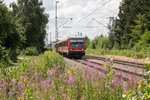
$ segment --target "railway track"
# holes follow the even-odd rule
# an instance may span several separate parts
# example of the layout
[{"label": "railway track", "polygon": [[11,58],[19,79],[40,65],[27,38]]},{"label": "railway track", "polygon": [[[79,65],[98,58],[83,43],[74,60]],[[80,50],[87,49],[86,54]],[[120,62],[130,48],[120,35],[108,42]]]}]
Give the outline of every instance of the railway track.
[{"label": "railway track", "polygon": [[[124,81],[128,82],[129,80],[128,76],[130,75],[131,76],[138,81],[138,79],[145,79],[146,77],[145,70],[144,66],[145,64],[133,62],[124,61],[120,60],[113,59],[113,63],[120,65],[128,66],[132,67],[136,70],[137,69],[139,69],[139,71],[135,72],[131,70],[124,68],[126,67],[121,68],[116,66],[113,66],[113,69],[117,71],[115,72],[119,72],[123,73],[123,74],[119,76],[115,76],[119,78],[120,78]],[[74,59],[75,61],[81,63],[85,65],[87,65],[92,68],[94,68],[96,65],[101,66],[96,69],[104,73],[104,70],[101,69],[102,66],[104,66],[101,62],[95,61],[89,60],[91,59],[93,59],[101,61],[106,61],[106,58],[104,57],[100,57],[96,56],[86,55],[87,56],[83,57],[84,58],[80,60]],[[92,63],[89,65],[89,61]]]},{"label": "railway track", "polygon": [[[145,65],[144,63],[140,63],[136,62],[128,61],[123,60],[113,59],[113,63],[124,65],[131,66],[136,68],[140,68],[145,70],[144,64]],[[94,59],[99,60],[106,61],[107,58],[98,56],[89,55],[85,55],[84,58],[87,59],[87,58],[90,59]],[[109,58],[108,58],[109,60],[111,59]]]}]

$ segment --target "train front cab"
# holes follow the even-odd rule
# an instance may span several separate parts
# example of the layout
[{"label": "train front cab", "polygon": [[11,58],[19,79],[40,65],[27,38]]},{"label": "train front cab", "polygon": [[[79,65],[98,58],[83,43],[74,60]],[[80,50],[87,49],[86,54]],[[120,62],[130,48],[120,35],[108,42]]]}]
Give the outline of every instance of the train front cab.
[{"label": "train front cab", "polygon": [[68,41],[68,54],[70,58],[82,58],[85,54],[85,38],[69,38]]}]

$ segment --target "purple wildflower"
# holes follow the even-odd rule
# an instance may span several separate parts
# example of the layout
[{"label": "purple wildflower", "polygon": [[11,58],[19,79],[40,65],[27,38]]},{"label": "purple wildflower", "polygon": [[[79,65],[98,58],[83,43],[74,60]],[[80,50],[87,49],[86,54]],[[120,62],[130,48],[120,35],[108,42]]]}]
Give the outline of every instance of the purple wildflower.
[{"label": "purple wildflower", "polygon": [[39,73],[35,73],[35,78],[37,78],[38,74]]},{"label": "purple wildflower", "polygon": [[16,84],[16,79],[12,78],[14,79],[11,79],[11,83],[14,84]]},{"label": "purple wildflower", "polygon": [[98,69],[98,65],[97,65],[93,67],[95,68],[93,69]]},{"label": "purple wildflower", "polygon": [[69,78],[68,84],[72,84],[74,80],[74,79],[71,75]]},{"label": "purple wildflower", "polygon": [[50,74],[53,75],[56,73],[56,69],[53,69]]},{"label": "purple wildflower", "polygon": [[32,82],[31,87],[34,87],[34,83],[33,84]]},{"label": "purple wildflower", "polygon": [[51,73],[50,69],[49,71],[46,72],[47,75],[50,75]]},{"label": "purple wildflower", "polygon": [[136,56],[132,57],[135,59],[138,59],[138,57]]},{"label": "purple wildflower", "polygon": [[51,83],[51,85],[54,85],[55,84],[53,80]]},{"label": "purple wildflower", "polygon": [[8,95],[11,95],[12,94],[11,90],[9,93],[8,91]]},{"label": "purple wildflower", "polygon": [[61,96],[66,97],[66,94],[62,94]]},{"label": "purple wildflower", "polygon": [[94,79],[93,74],[91,77],[92,82]]},{"label": "purple wildflower", "polygon": [[86,70],[88,74],[90,71],[90,69],[88,67],[87,70]]},{"label": "purple wildflower", "polygon": [[128,76],[128,80],[131,81],[132,80],[132,76]]},{"label": "purple wildflower", "polygon": [[78,73],[74,71],[73,74],[76,75]]},{"label": "purple wildflower", "polygon": [[110,86],[105,86],[105,88],[110,88]]},{"label": "purple wildflower", "polygon": [[41,81],[42,86],[44,87],[48,87],[49,85],[45,82],[47,81]]},{"label": "purple wildflower", "polygon": [[87,72],[86,79],[87,81],[89,78],[89,74]]},{"label": "purple wildflower", "polygon": [[54,100],[54,98],[50,97],[50,100]]},{"label": "purple wildflower", "polygon": [[83,96],[81,99],[82,100],[84,100]]},{"label": "purple wildflower", "polygon": [[87,66],[88,68],[91,64],[91,61],[89,59],[88,62]]},{"label": "purple wildflower", "polygon": [[120,76],[120,73],[116,73],[113,75],[117,76]]},{"label": "purple wildflower", "polygon": [[103,65],[104,65],[104,62],[100,63]]},{"label": "purple wildflower", "polygon": [[133,83],[135,84],[133,85],[137,85],[137,81],[135,79]]},{"label": "purple wildflower", "polygon": [[20,81],[18,83],[18,88],[22,88],[23,87],[23,83],[24,82]]},{"label": "purple wildflower", "polygon": [[3,88],[4,88],[4,85],[2,84],[0,84],[0,87]]},{"label": "purple wildflower", "polygon": [[75,91],[75,93],[78,93],[78,91]]},{"label": "purple wildflower", "polygon": [[58,65],[57,68],[58,70],[60,67],[60,65]]},{"label": "purple wildflower", "polygon": [[108,61],[106,61],[106,65],[109,66],[110,66],[110,62]]},{"label": "purple wildflower", "polygon": [[31,64],[29,65],[34,66],[34,62],[33,61],[29,63]]},{"label": "purple wildflower", "polygon": [[112,80],[113,85],[114,84],[117,84],[117,80]]},{"label": "purple wildflower", "polygon": [[101,67],[101,70],[104,71],[105,71],[105,67]]}]

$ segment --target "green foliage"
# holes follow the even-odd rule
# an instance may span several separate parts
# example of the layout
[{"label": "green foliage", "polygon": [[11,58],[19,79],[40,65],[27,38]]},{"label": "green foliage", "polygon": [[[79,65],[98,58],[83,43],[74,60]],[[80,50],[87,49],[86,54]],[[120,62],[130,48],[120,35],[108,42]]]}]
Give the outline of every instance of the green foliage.
[{"label": "green foliage", "polygon": [[128,91],[130,90],[127,91],[126,96],[126,98],[127,96],[129,100],[130,99],[134,98],[138,100],[149,100],[150,98],[150,75],[149,77],[150,69],[150,64],[146,64],[145,67],[146,77],[146,81],[144,80],[140,81],[139,83],[138,81],[138,85],[136,89],[137,90]]},{"label": "green foliage", "polygon": [[135,19],[134,21],[136,25],[132,26],[131,27],[131,31],[133,31],[129,34],[131,38],[130,41],[129,46],[131,49],[134,45],[135,47],[136,42],[137,44],[138,42],[141,38],[141,35],[145,33],[144,32],[146,28],[146,24],[145,15],[138,14],[137,17],[136,21]]},{"label": "green foliage", "polygon": [[86,44],[85,42],[86,46],[86,48],[89,48],[90,43],[90,39],[86,36],[85,37]]},{"label": "green foliage", "polygon": [[[119,45],[119,48],[117,49],[130,49],[132,48],[138,43],[145,31],[145,29],[150,29],[150,15],[148,13],[150,10],[149,6],[150,2],[149,0],[130,0],[123,0],[119,8],[120,10],[118,16],[120,17],[112,22],[113,23],[110,27],[109,38],[110,43],[111,43],[110,47],[113,48],[115,42],[117,42],[117,45]],[[114,32],[111,30],[114,29]]]},{"label": "green foliage", "polygon": [[135,55],[139,58],[146,58],[146,57],[150,58],[150,53],[149,55],[150,50],[149,52],[150,48],[145,51],[139,51],[135,52],[134,50],[118,50],[112,49],[114,50],[102,49],[94,49],[96,50],[91,49],[87,49],[86,52],[87,54],[102,55],[116,55],[121,56],[134,57]]},{"label": "green foliage", "polygon": [[52,47],[46,46],[44,46],[44,53],[46,51],[50,51],[48,50],[52,51]]},{"label": "green foliage", "polygon": [[48,16],[45,12],[44,14],[44,8],[42,6],[42,1],[36,0],[32,0],[28,1],[24,0],[17,0],[17,5],[16,3],[12,3],[11,5],[12,9],[12,14],[18,19],[22,26],[24,26],[25,30],[26,41],[23,45],[23,48],[30,47],[36,47],[38,51],[38,52],[42,52],[42,51],[44,47],[44,41],[46,33],[45,27],[46,29],[46,25],[48,22]]},{"label": "green foliage", "polygon": [[22,55],[33,56],[37,56],[38,55],[38,51],[37,51],[36,47],[28,47],[24,50],[22,50],[20,54]]},{"label": "green foliage", "polygon": [[[16,66],[5,68],[1,66],[2,64],[0,63],[0,78],[4,77],[2,73],[6,73],[4,74],[7,79],[10,80],[12,78],[17,78],[15,79],[19,80],[20,76],[24,76],[25,75],[25,71],[28,71],[28,69],[32,69],[33,71],[35,70],[39,73],[43,73],[44,76],[46,73],[46,71],[53,69],[51,68],[55,68],[59,65],[63,67],[65,67],[63,60],[63,57],[56,53],[57,52],[53,52],[47,51],[49,52],[46,52],[38,57],[34,58],[35,59],[30,58],[30,60],[28,57],[28,60],[25,59],[18,64],[18,66]],[[65,70],[63,69],[65,68],[61,68],[61,71]]]},{"label": "green foliage", "polygon": [[149,32],[147,28],[142,36],[141,34],[141,41],[140,39],[139,44],[144,45],[148,47],[150,47],[150,30]]},{"label": "green foliage", "polygon": [[43,58],[43,62],[44,66],[47,66],[44,68],[43,69],[46,74],[46,71],[51,69],[54,68],[55,68],[60,65],[61,67],[61,69],[59,70],[64,71],[65,63],[64,65],[63,57],[61,56],[57,53],[53,51],[54,52],[50,51],[48,51],[44,52],[44,53],[41,57]]},{"label": "green foliage", "polygon": [[107,37],[101,36],[96,37],[94,40],[93,39],[90,43],[90,48],[95,49],[104,49],[108,48],[109,39]]},{"label": "green foliage", "polygon": [[[1,4],[0,5],[0,45],[3,47],[5,47],[6,52],[9,51],[9,55],[11,60],[15,61],[17,58],[16,59],[17,55],[16,50],[18,49],[25,38],[23,35],[24,31],[24,28],[18,23],[17,19],[15,19],[12,15],[12,14],[5,5]],[[5,57],[5,54],[4,55]],[[2,56],[3,58],[3,55]]]},{"label": "green foliage", "polygon": [[5,59],[7,58],[9,53],[7,52],[9,51],[5,50],[5,48],[0,45],[0,60]]},{"label": "green foliage", "polygon": [[[137,85],[133,84],[132,83],[131,85],[132,81],[128,82],[127,86],[123,85],[123,80],[122,82],[121,74],[114,72],[116,71],[112,68],[113,64],[111,61],[105,61],[104,66],[100,66],[100,67],[103,71],[101,72],[97,70],[95,70],[99,67],[94,67],[96,69],[94,70],[88,67],[69,67],[65,68],[63,64],[65,63],[61,64],[63,61],[63,57],[54,52],[45,52],[44,54],[31,61],[31,60],[20,62],[19,66],[15,66],[10,68],[0,68],[0,77],[1,81],[0,86],[2,87],[0,90],[0,98],[6,100],[10,100],[18,98],[33,100],[40,99],[49,100],[47,99],[61,100],[59,99],[68,100],[66,99],[73,100],[127,100],[132,99],[130,100],[137,99],[137,100],[144,99],[142,100],[149,98],[149,94],[148,93],[149,89],[149,85],[146,86],[144,83],[140,82],[139,81]],[[147,68],[149,69],[150,68],[146,66],[146,70]],[[60,66],[57,66],[58,62]]]}]

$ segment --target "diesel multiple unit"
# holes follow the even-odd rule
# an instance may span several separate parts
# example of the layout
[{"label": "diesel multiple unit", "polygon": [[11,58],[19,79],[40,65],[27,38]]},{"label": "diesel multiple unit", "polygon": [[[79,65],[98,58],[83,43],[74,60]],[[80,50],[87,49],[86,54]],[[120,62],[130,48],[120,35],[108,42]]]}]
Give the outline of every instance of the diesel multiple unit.
[{"label": "diesel multiple unit", "polygon": [[83,37],[70,37],[65,40],[61,41],[60,41],[55,44],[56,52],[60,52],[59,53],[64,55],[65,56],[69,57],[70,58],[82,58],[85,54],[85,38]]}]

